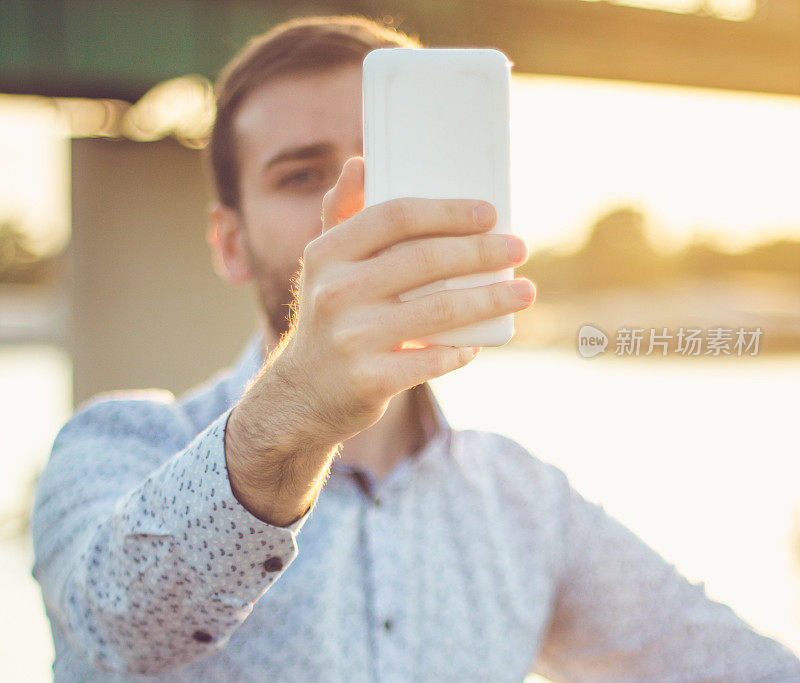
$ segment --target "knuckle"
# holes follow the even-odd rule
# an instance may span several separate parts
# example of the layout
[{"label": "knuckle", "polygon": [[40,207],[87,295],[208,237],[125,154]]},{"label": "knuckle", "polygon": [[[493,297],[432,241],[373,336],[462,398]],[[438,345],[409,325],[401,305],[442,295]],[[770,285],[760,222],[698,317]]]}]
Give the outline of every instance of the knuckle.
[{"label": "knuckle", "polygon": [[332,312],[336,309],[340,295],[335,286],[329,284],[318,286],[314,293],[314,309],[319,312],[325,314]]},{"label": "knuckle", "polygon": [[477,263],[479,267],[488,269],[494,266],[497,261],[497,251],[493,241],[484,236],[480,236],[483,238],[478,240],[476,248],[477,256]]},{"label": "knuckle", "polygon": [[406,233],[411,223],[412,214],[409,202],[406,198],[397,198],[387,201],[384,205],[384,218],[393,230]]},{"label": "knuckle", "polygon": [[370,314],[364,315],[363,310],[349,310],[340,313],[335,324],[330,326],[332,339],[339,351],[353,358],[362,358],[367,356],[367,352],[371,348],[374,335],[375,320]]},{"label": "knuckle", "polygon": [[451,298],[443,293],[442,294],[438,294],[433,297],[430,304],[432,315],[438,320],[445,321],[450,319],[454,316],[455,308]]},{"label": "knuckle", "polygon": [[497,283],[486,288],[487,290],[487,307],[489,311],[493,311],[508,305],[508,298],[507,288],[504,283]]},{"label": "knuckle", "polygon": [[331,343],[335,350],[341,355],[348,355],[358,342],[359,336],[359,331],[352,326],[349,325],[338,328],[331,333]]},{"label": "knuckle", "polygon": [[350,275],[343,275],[330,280],[316,288],[314,296],[314,305],[315,309],[323,313],[330,313],[340,309],[344,303],[354,292],[358,285]]},{"label": "knuckle", "polygon": [[306,264],[310,261],[315,261],[321,249],[320,244],[320,238],[318,237],[308,242],[305,247],[303,253],[303,263]]},{"label": "knuckle", "polygon": [[326,286],[321,285],[314,289],[312,297],[313,307],[315,311],[324,313],[330,310],[332,302],[330,289]]},{"label": "knuckle", "polygon": [[465,214],[468,210],[464,208],[472,204],[461,200],[454,201],[447,202],[445,209],[445,219],[449,225],[455,226],[464,223],[465,219]]},{"label": "knuckle", "polygon": [[441,350],[437,353],[431,354],[428,361],[428,366],[427,370],[435,376],[439,376],[445,373],[448,369],[444,352]]},{"label": "knuckle", "polygon": [[363,403],[368,404],[381,394],[386,381],[381,372],[375,369],[371,364],[365,363],[361,363],[354,367],[351,374],[355,392],[358,397]]},{"label": "knuckle", "polygon": [[431,244],[426,241],[422,241],[413,247],[413,266],[420,272],[427,273],[435,270],[437,263],[437,259],[435,251]]}]

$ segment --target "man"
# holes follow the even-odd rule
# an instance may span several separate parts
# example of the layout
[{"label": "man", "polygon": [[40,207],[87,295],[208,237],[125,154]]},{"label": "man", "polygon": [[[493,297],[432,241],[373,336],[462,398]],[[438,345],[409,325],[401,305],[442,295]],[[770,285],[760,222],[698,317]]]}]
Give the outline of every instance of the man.
[{"label": "man", "polygon": [[230,282],[252,282],[257,290],[263,328],[231,371],[179,399],[158,391],[103,397],[83,407],[60,431],[38,489],[34,510],[35,577],[40,581],[56,647],[55,676],[62,681],[150,674],[165,680],[520,680],[533,670],[556,680],[800,680],[800,663],[786,647],[753,631],[728,607],[712,601],[625,527],[576,493],[563,473],[497,433],[451,430],[425,381],[467,364],[473,351],[405,343],[433,332],[524,309],[532,304],[534,289],[527,279],[400,302],[397,294],[442,277],[519,265],[528,255],[520,239],[484,234],[495,222],[493,207],[477,201],[408,198],[363,209],[361,60],[374,47],[420,43],[362,19],[321,17],[292,21],[251,42],[223,73],[217,87],[218,115],[209,149],[218,198],[210,213],[209,239],[220,271]]}]

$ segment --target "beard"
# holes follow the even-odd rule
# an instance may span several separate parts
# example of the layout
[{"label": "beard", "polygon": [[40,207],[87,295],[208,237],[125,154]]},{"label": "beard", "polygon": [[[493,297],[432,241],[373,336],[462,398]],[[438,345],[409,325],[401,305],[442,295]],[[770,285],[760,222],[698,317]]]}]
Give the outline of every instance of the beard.
[{"label": "beard", "polygon": [[268,323],[274,332],[276,339],[281,339],[291,331],[295,323],[297,312],[297,297],[302,269],[302,263],[298,260],[296,267],[292,270],[287,271],[282,269],[267,266],[254,256],[246,229],[244,235],[244,244],[249,268],[256,286],[256,294],[262,318]]},{"label": "beard", "polygon": [[262,319],[267,322],[274,332],[276,339],[281,339],[291,331],[297,314],[297,293],[303,264],[298,260],[294,269],[289,271],[262,263],[253,253],[247,226],[243,226],[243,240],[244,250],[247,257],[247,264],[256,286],[256,294]]},{"label": "beard", "polygon": [[302,268],[298,267],[293,273],[280,275],[274,271],[264,272],[257,267],[253,272],[257,285],[257,295],[262,315],[274,331],[277,339],[281,339],[290,332],[295,323],[297,307],[297,288]]}]

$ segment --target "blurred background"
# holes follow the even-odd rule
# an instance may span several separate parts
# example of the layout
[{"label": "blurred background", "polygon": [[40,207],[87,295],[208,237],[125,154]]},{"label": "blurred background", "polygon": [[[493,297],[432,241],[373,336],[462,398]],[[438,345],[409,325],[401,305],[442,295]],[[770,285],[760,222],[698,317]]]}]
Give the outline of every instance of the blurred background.
[{"label": "blurred background", "polygon": [[[631,528],[713,598],[725,602],[755,628],[800,652],[800,470],[797,433],[800,332],[800,4],[795,0],[452,0],[448,2],[327,2],[46,0],[0,3],[0,605],[0,662],[5,680],[49,680],[53,649],[32,568],[28,514],[35,482],[56,433],[76,405],[100,391],[158,386],[180,393],[232,361],[256,326],[250,294],[218,283],[204,243],[206,192],[200,157],[214,113],[211,81],[247,38],[295,15],[358,13],[419,36],[430,47],[495,47],[514,61],[512,91],[513,229],[528,240],[532,256],[519,273],[538,283],[538,302],[516,320],[516,337],[506,348],[484,350],[470,366],[431,382],[453,426],[500,430],[565,471],[576,488]],[[606,351],[586,360],[577,351],[579,328],[589,324],[608,335]],[[640,330],[641,349],[623,344],[627,331]],[[701,342],[690,351],[682,341],[690,329]],[[191,330],[195,345],[189,352],[179,342]],[[758,345],[736,346],[742,333]]]}]

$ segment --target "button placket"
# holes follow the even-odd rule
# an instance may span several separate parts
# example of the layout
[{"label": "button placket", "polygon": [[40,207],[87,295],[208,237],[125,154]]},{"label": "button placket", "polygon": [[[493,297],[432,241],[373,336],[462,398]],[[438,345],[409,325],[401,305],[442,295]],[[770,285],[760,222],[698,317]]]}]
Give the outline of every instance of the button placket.
[{"label": "button placket", "polygon": [[374,628],[378,660],[377,664],[381,679],[391,680],[396,664],[392,660],[399,655],[397,651],[399,621],[402,617],[398,600],[398,590],[402,591],[398,583],[403,570],[398,566],[397,547],[397,527],[392,508],[391,490],[382,487],[366,511],[366,522],[373,555],[372,571]]}]

